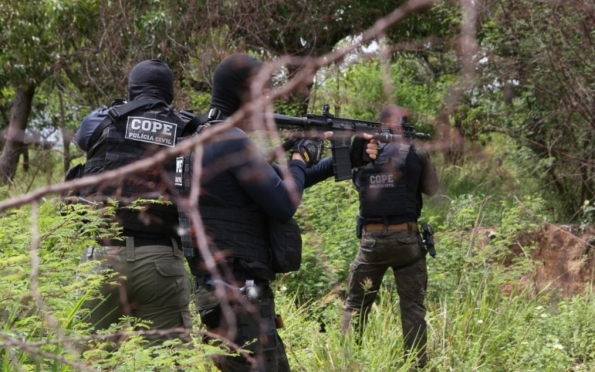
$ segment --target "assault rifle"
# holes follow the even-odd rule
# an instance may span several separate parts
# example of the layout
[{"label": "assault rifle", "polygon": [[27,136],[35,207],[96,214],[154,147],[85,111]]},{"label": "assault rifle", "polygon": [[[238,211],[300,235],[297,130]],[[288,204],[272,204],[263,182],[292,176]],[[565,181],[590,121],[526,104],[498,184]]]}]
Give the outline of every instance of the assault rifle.
[{"label": "assault rifle", "polygon": [[278,114],[273,115],[274,119],[279,129],[299,129],[305,133],[313,130],[318,133],[330,131],[334,133],[330,139],[332,146],[332,155],[335,180],[340,181],[351,178],[351,171],[350,148],[352,136],[366,133],[372,135],[377,141],[386,143],[417,139],[431,139],[429,134],[416,132],[414,128],[405,121],[402,121],[403,134],[392,134],[385,125],[381,123],[354,119],[350,119],[337,117],[329,113],[329,105],[325,104],[323,107],[322,115],[312,114],[307,114],[303,117],[295,117]]}]

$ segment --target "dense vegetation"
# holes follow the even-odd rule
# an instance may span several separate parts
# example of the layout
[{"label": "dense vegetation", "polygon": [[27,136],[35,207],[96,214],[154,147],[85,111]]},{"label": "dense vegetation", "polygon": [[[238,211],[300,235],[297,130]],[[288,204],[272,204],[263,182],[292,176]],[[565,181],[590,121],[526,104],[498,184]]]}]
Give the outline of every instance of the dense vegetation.
[{"label": "dense vegetation", "polygon": [[[91,109],[125,95],[126,73],[140,59],[158,57],[170,64],[176,75],[176,106],[203,111],[208,103],[209,78],[216,63],[230,51],[246,51],[269,61],[285,56],[317,57],[351,48],[348,53],[317,70],[316,77],[276,102],[276,111],[295,115],[320,111],[327,102],[336,115],[374,121],[384,104],[397,103],[410,109],[416,130],[433,133],[433,141],[417,144],[428,148],[443,185],[438,196],[426,200],[422,219],[435,227],[438,257],[428,260],[430,279],[428,301],[430,371],[595,371],[595,299],[589,282],[584,292],[566,296],[553,285],[535,288],[521,281],[541,264],[531,259],[535,247],[518,239],[523,234],[538,232],[543,224],[572,224],[585,228],[595,222],[593,166],[595,123],[593,69],[595,5],[592,0],[558,2],[506,1],[436,1],[431,9],[413,12],[397,24],[378,29],[371,44],[357,45],[363,32],[395,8],[394,1],[364,1],[291,1],[241,2],[209,1],[3,1],[0,5],[0,127],[4,132],[0,162],[1,199],[5,201],[62,181],[66,168],[84,157],[70,141],[79,122]],[[79,261],[83,249],[103,233],[97,211],[65,211],[56,195],[50,193],[14,208],[3,208],[0,217],[0,364],[3,371],[34,371],[103,370],[117,371],[174,370],[174,362],[187,371],[210,371],[209,354],[218,350],[199,343],[200,324],[196,316],[194,345],[167,344],[156,348],[145,347],[132,318],[103,334],[92,336],[82,317],[81,302],[95,294],[100,278]],[[277,277],[278,306],[286,321],[282,334],[295,371],[407,371],[412,361],[404,359],[396,293],[389,271],[360,347],[339,332],[346,277],[358,243],[354,233],[358,198],[350,182],[327,181],[308,190],[297,215],[306,241],[302,270]],[[283,67],[275,77],[276,87],[283,87],[303,66],[294,62]],[[594,252],[586,249],[581,265],[593,266]],[[117,350],[108,352],[114,338],[122,342]]]}]

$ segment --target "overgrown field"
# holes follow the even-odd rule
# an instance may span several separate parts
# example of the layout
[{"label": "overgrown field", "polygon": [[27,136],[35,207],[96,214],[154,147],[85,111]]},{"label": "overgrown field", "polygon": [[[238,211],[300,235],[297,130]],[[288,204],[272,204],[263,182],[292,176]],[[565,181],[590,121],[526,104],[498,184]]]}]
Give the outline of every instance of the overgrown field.
[{"label": "overgrown field", "polygon": [[[428,258],[430,280],[427,300],[430,362],[427,371],[595,371],[595,299],[589,281],[584,292],[568,296],[555,283],[539,288],[529,286],[521,279],[531,275],[542,262],[531,259],[537,246],[518,238],[529,233],[537,233],[555,217],[543,195],[535,192],[530,182],[503,180],[498,171],[514,176],[515,167],[505,161],[501,169],[490,172],[478,172],[481,163],[460,167],[448,168],[438,164],[444,186],[440,196],[427,201],[422,219],[435,226],[438,255],[435,259]],[[134,334],[135,320],[129,319],[105,334],[117,333],[122,345],[116,350],[108,351],[112,338],[100,336],[90,337],[89,327],[82,322],[81,302],[94,294],[100,278],[78,263],[83,249],[102,233],[97,214],[87,212],[82,222],[79,213],[65,213],[57,199],[44,199],[37,204],[5,212],[0,219],[0,274],[3,279],[0,283],[0,337],[2,370],[60,371],[101,369],[111,371],[175,370],[176,365],[186,371],[213,371],[207,356],[218,349],[200,344],[200,323],[195,317],[195,344],[181,346],[174,343],[157,348],[143,347],[141,337]],[[330,180],[307,191],[299,215],[306,245],[301,271],[278,277],[276,283],[279,312],[284,316],[285,328],[281,331],[293,369],[297,371],[407,371],[412,364],[403,355],[397,295],[389,271],[360,347],[349,335],[346,339],[339,333],[346,276],[358,246],[354,232],[358,198],[350,183]],[[593,251],[587,251],[583,265],[593,265]]]}]

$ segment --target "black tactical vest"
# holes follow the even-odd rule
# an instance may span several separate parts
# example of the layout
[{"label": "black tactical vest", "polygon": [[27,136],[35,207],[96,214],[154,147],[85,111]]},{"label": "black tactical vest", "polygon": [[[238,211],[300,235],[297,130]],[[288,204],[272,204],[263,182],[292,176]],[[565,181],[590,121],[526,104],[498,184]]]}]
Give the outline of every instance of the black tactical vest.
[{"label": "black tactical vest", "polygon": [[[199,198],[199,211],[205,230],[209,236],[209,248],[211,252],[220,251],[227,257],[244,259],[252,261],[258,261],[266,265],[270,264],[270,242],[267,218],[264,214],[256,210],[242,210],[227,207],[204,195]],[[196,267],[201,266],[202,257],[198,254],[196,238],[187,209],[191,203],[186,203],[178,207],[182,245],[185,256],[192,259],[193,273],[198,274]],[[190,193],[192,170],[193,152],[185,156],[176,158],[176,170],[174,182],[181,196],[187,198]],[[195,135],[201,134],[199,130]]]},{"label": "black tactical vest", "polygon": [[[84,175],[97,174],[124,166],[152,155],[163,148],[174,147],[186,123],[166,102],[155,101],[151,104],[141,107],[125,115],[117,117],[104,128],[96,143],[91,143],[84,170]],[[153,235],[176,236],[177,209],[172,203],[150,202],[140,211],[125,207],[134,199],[158,199],[162,197],[169,199],[170,192],[163,178],[164,173],[169,179],[174,172],[175,163],[173,159],[157,168],[127,176],[123,181],[81,190],[81,196],[105,200],[108,196],[120,201],[116,216],[117,220],[124,229],[124,234],[138,232]]]},{"label": "black tactical vest", "polygon": [[373,222],[396,223],[416,221],[420,214],[421,206],[419,187],[421,176],[421,163],[415,151],[411,147],[403,160],[403,154],[398,151],[399,143],[392,143],[387,145],[379,155],[376,161],[365,166],[356,176],[355,183],[359,192],[360,216],[366,223]]}]

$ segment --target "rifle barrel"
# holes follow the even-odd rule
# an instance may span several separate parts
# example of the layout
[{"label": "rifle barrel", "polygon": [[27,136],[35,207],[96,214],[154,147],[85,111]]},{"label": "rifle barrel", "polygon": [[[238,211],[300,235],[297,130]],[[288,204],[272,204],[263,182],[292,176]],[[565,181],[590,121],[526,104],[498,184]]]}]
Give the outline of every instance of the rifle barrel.
[{"label": "rifle barrel", "polygon": [[[381,128],[381,124],[379,123],[340,118],[324,117],[313,115],[308,115],[305,117],[296,117],[280,114],[273,114],[273,119],[279,127],[298,127],[303,129],[316,128],[323,131],[342,131],[355,133],[362,132],[372,134],[375,140],[387,143],[399,141],[404,138],[431,139],[431,135],[425,133],[421,133],[405,129],[403,134],[392,134],[383,131],[378,132]],[[344,125],[345,122],[351,123],[351,125]],[[333,120],[337,120],[333,126]]]},{"label": "rifle barrel", "polygon": [[295,126],[303,127],[308,125],[308,119],[303,117],[294,117],[286,115],[278,114],[274,114],[273,117],[274,121],[278,124],[284,125]]}]

